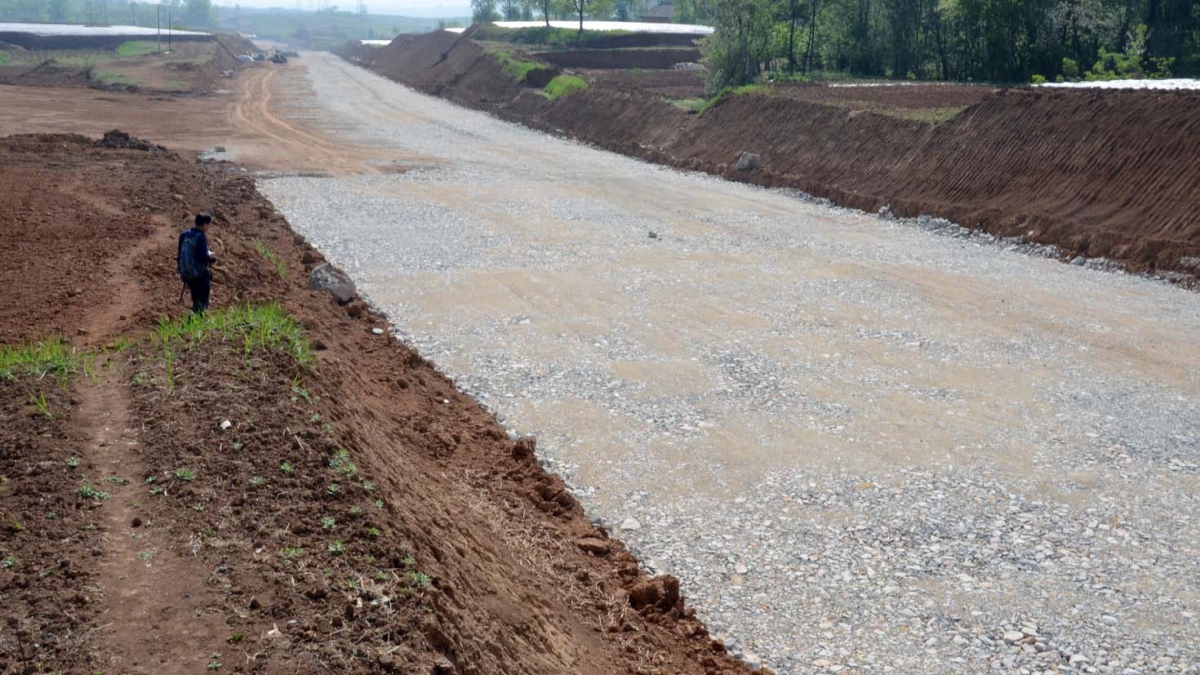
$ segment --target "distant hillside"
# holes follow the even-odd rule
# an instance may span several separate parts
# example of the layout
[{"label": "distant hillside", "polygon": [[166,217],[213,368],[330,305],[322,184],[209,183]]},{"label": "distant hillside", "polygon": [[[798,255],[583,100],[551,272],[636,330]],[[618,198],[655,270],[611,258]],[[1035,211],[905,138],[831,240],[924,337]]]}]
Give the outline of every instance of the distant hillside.
[{"label": "distant hillside", "polygon": [[260,37],[287,41],[299,47],[317,49],[333,49],[352,39],[389,39],[398,34],[427,32],[438,27],[439,19],[418,18],[378,14],[362,14],[347,12],[325,11],[318,12],[278,9],[264,9],[220,7],[216,9],[219,24],[223,27]]}]

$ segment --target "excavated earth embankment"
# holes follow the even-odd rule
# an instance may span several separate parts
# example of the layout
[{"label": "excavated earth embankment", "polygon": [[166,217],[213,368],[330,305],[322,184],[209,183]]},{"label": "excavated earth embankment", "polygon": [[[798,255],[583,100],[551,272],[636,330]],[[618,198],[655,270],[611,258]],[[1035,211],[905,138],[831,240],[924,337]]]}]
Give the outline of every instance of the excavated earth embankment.
[{"label": "excavated earth embankment", "polygon": [[[57,672],[425,673],[490,675],[496,673],[748,673],[748,668],[727,655],[685,605],[674,577],[647,578],[623,545],[592,525],[561,480],[538,466],[532,439],[511,440],[489,414],[412,350],[389,336],[386,320],[356,298],[344,305],[309,287],[309,272],[324,262],[257,191],[252,178],[227,165],[208,165],[120,134],[100,144],[80,135],[0,137],[0,304],[0,545],[0,673]],[[220,261],[208,320],[188,323],[174,264],[177,234],[200,209],[215,215],[209,241]]]},{"label": "excavated earth embankment", "polygon": [[[1200,92],[1003,89],[991,92],[965,87],[961,97],[950,96],[945,87],[931,88],[931,109],[951,99],[975,102],[947,121],[938,124],[857,108],[849,94],[824,97],[781,90],[775,95],[726,96],[700,115],[691,114],[654,94],[597,80],[586,91],[553,101],[506,78],[498,63],[464,35],[439,32],[402,40],[354,59],[383,75],[423,91],[518,122],[661,163],[768,186],[793,188],[849,206],[873,211],[885,206],[899,216],[934,215],[1001,236],[1014,236],[1058,248],[1068,260],[1076,256],[1113,258],[1135,271],[1161,272],[1192,284],[1200,273],[1200,212],[1195,207],[1200,184]],[[745,171],[734,168],[742,152],[760,155],[757,168]]]}]

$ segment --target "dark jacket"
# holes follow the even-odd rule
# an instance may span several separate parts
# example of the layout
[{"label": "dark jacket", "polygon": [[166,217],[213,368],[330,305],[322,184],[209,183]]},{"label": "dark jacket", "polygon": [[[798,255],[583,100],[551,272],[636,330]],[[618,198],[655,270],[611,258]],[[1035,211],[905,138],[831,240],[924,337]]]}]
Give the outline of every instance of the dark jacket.
[{"label": "dark jacket", "polygon": [[[212,258],[208,248],[206,234],[194,227],[180,234],[177,249],[177,268],[181,274],[186,269],[202,270],[205,276],[209,275],[208,268]],[[191,247],[192,259],[189,266],[184,264],[184,241],[195,237],[195,244]]]}]

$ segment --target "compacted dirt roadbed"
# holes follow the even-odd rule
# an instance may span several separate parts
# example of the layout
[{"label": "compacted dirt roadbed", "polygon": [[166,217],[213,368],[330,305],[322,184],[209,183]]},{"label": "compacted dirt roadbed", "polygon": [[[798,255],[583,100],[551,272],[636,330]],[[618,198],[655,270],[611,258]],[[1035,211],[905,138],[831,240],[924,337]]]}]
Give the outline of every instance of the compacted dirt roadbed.
[{"label": "compacted dirt roadbed", "polygon": [[[0,343],[0,598],[0,672],[96,672],[713,673],[742,672],[684,607],[674,578],[646,579],[623,547],[592,526],[560,480],[541,471],[529,440],[511,441],[493,419],[413,351],[390,338],[383,320],[357,299],[344,307],[307,287],[307,270],[323,261],[258,194],[250,178],[151,146],[105,148],[80,135],[0,138],[0,263]],[[223,263],[208,320],[186,323],[173,268],[175,234],[197,209],[217,216],[210,238]]]}]

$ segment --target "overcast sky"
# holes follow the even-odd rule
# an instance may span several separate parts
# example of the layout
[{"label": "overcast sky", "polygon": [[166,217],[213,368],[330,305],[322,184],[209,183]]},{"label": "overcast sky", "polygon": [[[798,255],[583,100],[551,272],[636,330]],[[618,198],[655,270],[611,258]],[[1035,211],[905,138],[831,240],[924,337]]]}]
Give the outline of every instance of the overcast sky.
[{"label": "overcast sky", "polygon": [[[417,17],[438,18],[461,17],[470,15],[470,0],[366,0],[368,12],[374,14],[391,14]],[[246,7],[276,7],[288,9],[296,9],[296,0],[214,0],[214,5],[231,7],[236,4]],[[357,0],[332,0],[339,8],[353,10],[357,5]],[[315,0],[300,0],[302,8],[308,10],[314,9],[316,5]]]}]

